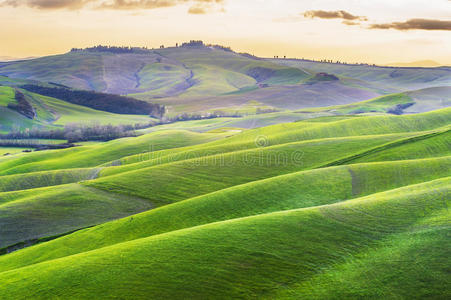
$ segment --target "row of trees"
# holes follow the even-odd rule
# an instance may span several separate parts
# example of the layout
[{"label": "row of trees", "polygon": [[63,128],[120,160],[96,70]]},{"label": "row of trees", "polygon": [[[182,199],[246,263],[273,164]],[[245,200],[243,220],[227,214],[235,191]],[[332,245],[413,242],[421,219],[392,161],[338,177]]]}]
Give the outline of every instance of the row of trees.
[{"label": "row of trees", "polygon": [[85,50],[85,51],[96,52],[106,52],[119,54],[130,53],[144,53],[149,51],[150,50],[146,47],[139,47],[119,46],[121,47],[113,46],[107,46],[99,45],[97,46],[85,48],[73,48],[72,47],[71,52],[77,52]]},{"label": "row of trees", "polygon": [[121,125],[117,126],[109,125],[94,125],[74,124],[76,123],[66,125],[64,131],[64,138],[70,143],[85,141],[91,141],[95,140],[106,141],[112,140],[124,137],[136,136],[136,134],[132,128],[127,126]]},{"label": "row of trees", "polygon": [[[83,48],[72,48],[70,52],[79,52],[83,51],[96,52],[104,52],[120,54],[131,53],[136,53],[140,54],[144,53],[148,53],[151,49],[144,47],[117,46],[110,46],[96,45],[98,46]],[[233,50],[229,47],[213,44],[206,44],[201,40],[190,40],[192,41],[181,43],[180,47],[210,47],[221,50],[229,52],[233,52]],[[164,49],[165,45],[161,45],[157,48]],[[180,43],[176,43],[175,47],[179,47],[179,44]]]},{"label": "row of trees", "polygon": [[121,114],[131,114],[142,115],[146,114],[158,118],[162,118],[165,112],[165,107],[161,105],[147,102],[128,97],[91,91],[75,90],[59,87],[47,87],[27,84],[20,87],[24,89],[39,94],[63,100],[71,103],[88,107],[98,110]]},{"label": "row of trees", "polygon": [[[13,128],[8,134],[0,134],[0,146],[19,147],[27,147],[41,149],[51,149],[71,147],[74,146],[73,143],[85,141],[107,141],[125,137],[130,137],[137,136],[136,130],[143,129],[159,125],[182,121],[209,119],[224,117],[243,117],[237,112],[232,112],[228,113],[219,110],[212,113],[200,114],[189,114],[185,113],[169,118],[164,118],[158,122],[140,123],[132,125],[101,125],[97,123],[85,124],[75,123],[67,124],[63,129],[53,129],[49,130],[36,128],[21,130],[17,128]],[[257,114],[268,113],[278,111],[271,109],[265,109],[257,108]],[[45,140],[67,140],[67,143],[57,144],[50,141],[45,143]]]},{"label": "row of trees", "polygon": [[36,128],[23,130],[15,129],[8,133],[0,135],[0,141],[17,141],[16,145],[21,145],[23,143],[19,141],[36,139],[47,140],[66,140],[70,143],[85,141],[92,141],[96,140],[101,141],[107,141],[123,137],[136,136],[135,130],[147,128],[162,123],[152,123],[143,123],[131,125],[120,125],[116,126],[112,125],[102,125],[94,123],[88,124],[81,124],[77,123],[67,124],[63,129],[45,130]]},{"label": "row of trees", "polygon": [[354,63],[344,62],[339,60],[333,61],[335,60],[325,59],[316,60],[314,59],[306,59],[302,58],[302,60],[314,62],[328,63],[333,64],[351,65],[369,66],[377,66],[376,64],[360,63]]},{"label": "row of trees", "polygon": [[[211,113],[199,114],[194,113],[194,114],[183,113],[175,116],[173,117],[165,118],[163,123],[170,123],[181,121],[200,120],[207,119],[211,119],[224,117],[235,118],[243,117],[243,115],[236,111],[237,112],[226,112],[219,110],[215,111]],[[260,110],[261,111],[257,111],[257,114],[265,113]]]}]

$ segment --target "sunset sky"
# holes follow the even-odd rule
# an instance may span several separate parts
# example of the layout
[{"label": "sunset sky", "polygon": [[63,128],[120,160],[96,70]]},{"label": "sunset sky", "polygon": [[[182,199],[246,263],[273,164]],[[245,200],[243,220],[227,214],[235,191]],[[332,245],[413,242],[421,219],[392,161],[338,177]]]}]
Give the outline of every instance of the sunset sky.
[{"label": "sunset sky", "polygon": [[83,47],[101,44],[157,47],[162,44],[169,46],[191,39],[200,39],[206,42],[230,46],[236,51],[252,53],[259,56],[271,57],[275,55],[292,57],[320,59],[324,58],[352,62],[386,63],[422,60],[433,60],[443,64],[451,65],[451,1],[447,0],[224,0],[19,0],[0,0],[0,24],[1,32],[0,57],[9,56],[16,57],[39,56],[66,52],[73,47]]}]

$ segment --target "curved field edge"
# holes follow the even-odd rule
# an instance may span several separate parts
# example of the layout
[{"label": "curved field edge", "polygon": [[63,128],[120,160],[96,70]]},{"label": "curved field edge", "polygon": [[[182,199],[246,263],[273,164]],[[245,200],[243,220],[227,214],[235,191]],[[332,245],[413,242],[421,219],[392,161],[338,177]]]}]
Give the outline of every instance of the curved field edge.
[{"label": "curved field edge", "polygon": [[[179,299],[208,297],[224,299],[229,298],[243,298],[270,297],[279,291],[309,280],[323,270],[353,259],[354,255],[378,245],[380,241],[392,239],[399,234],[410,232],[417,224],[424,223],[427,219],[442,216],[451,197],[450,177],[335,204],[311,208],[293,210],[225,221],[177,231],[124,243],[72,256],[0,273],[0,279],[4,284],[0,288],[2,297],[33,298],[59,297],[86,298],[95,295],[100,298],[121,297],[142,298],[146,297]],[[428,295],[437,296],[443,294],[442,290],[430,290]],[[414,296],[417,291],[411,290],[408,296]],[[430,272],[436,271],[434,264]]]},{"label": "curved field edge", "polygon": [[357,136],[365,136],[391,134],[409,134],[413,136],[417,131],[419,136],[433,130],[441,131],[446,130],[451,118],[451,109],[444,109],[416,115],[396,116],[379,116],[354,118],[325,123],[303,122],[279,124],[245,131],[229,138],[196,146],[182,148],[183,153],[171,153],[167,151],[143,153],[139,155],[125,157],[121,159],[122,168],[104,170],[102,174],[110,174],[122,169],[130,170],[141,165],[154,165],[189,158],[240,151],[289,143],[328,138],[333,138]]},{"label": "curved field edge", "polygon": [[346,262],[340,263],[324,270],[307,281],[296,284],[288,289],[281,289],[274,297],[278,299],[290,299],[302,297],[309,299],[324,299],[328,298],[345,299],[351,299],[357,295],[367,298],[397,298],[424,299],[429,298],[446,299],[451,296],[450,290],[446,288],[449,284],[448,267],[439,258],[447,257],[447,251],[451,246],[449,238],[450,230],[448,222],[451,216],[448,210],[441,214],[427,219],[412,227],[409,232],[397,234],[380,242],[373,248],[362,251]]},{"label": "curved field edge", "polygon": [[[57,151],[48,151],[44,153],[33,153],[11,157],[0,158],[0,175],[9,175],[22,173],[72,168],[81,168],[94,167],[118,160],[126,156],[137,154],[134,161],[147,160],[145,153],[172,148],[177,148],[194,144],[205,144],[187,154],[197,155],[199,151],[216,151],[221,153],[259,147],[256,143],[263,137],[264,145],[271,146],[279,144],[312,139],[339,137],[390,134],[434,130],[448,125],[451,114],[450,108],[416,115],[396,116],[383,116],[359,118],[355,118],[329,123],[315,123],[302,122],[281,124],[247,131],[220,141],[205,143],[215,139],[219,139],[229,136],[225,133],[200,135],[196,138],[176,138],[176,134],[196,135],[195,133],[186,131],[165,131],[134,138],[122,139],[95,146],[87,146]],[[119,163],[125,163],[122,159]]]},{"label": "curved field edge", "polygon": [[136,239],[215,222],[284,210],[294,209],[329,204],[415,184],[451,175],[451,157],[445,158],[379,163],[360,164],[299,172],[237,186],[156,209],[136,215],[77,232],[67,236],[4,256],[0,258],[0,271],[6,270],[104,247]]},{"label": "curved field edge", "polygon": [[236,185],[302,170],[312,169],[341,157],[346,157],[400,138],[396,135],[384,135],[382,136],[373,136],[351,137],[306,141],[290,143],[255,149],[245,150],[223,154],[176,161],[172,163],[157,165],[105,177],[103,176],[95,180],[83,182],[82,184],[111,192],[137,196],[144,198],[159,206],[179,201]]}]

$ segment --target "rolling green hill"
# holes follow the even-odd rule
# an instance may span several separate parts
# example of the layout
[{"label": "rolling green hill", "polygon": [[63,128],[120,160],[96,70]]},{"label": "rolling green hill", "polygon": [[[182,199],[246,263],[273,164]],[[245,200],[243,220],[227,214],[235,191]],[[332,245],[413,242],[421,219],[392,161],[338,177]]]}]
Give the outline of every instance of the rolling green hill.
[{"label": "rolling green hill", "polygon": [[[278,293],[289,292],[300,298],[303,294],[293,289],[330,269],[337,272],[333,267],[338,264],[353,263],[355,256],[366,251],[371,260],[373,254],[371,249],[378,248],[385,250],[380,255],[388,254],[391,246],[402,253],[419,246],[437,245],[446,240],[446,232],[437,221],[449,215],[444,208],[444,203],[437,195],[450,198],[449,177],[433,181],[325,206],[279,212],[215,223],[136,240],[72,256],[0,273],[0,277],[6,284],[0,287],[3,296],[42,297],[52,296],[85,298],[93,296],[93,291],[102,298],[117,297],[132,297],[197,298],[273,297]],[[405,289],[396,285],[384,286],[383,281],[367,279],[370,284],[359,295],[376,296],[391,295],[422,296],[433,295],[446,297],[448,291],[440,289],[446,282],[446,267],[441,264],[429,265],[430,276],[426,275],[434,284],[425,286],[421,292]],[[423,259],[427,261],[443,254],[446,248],[439,247]],[[346,269],[348,274],[363,272],[358,261]],[[411,275],[407,283],[413,286],[421,284],[421,277]],[[322,292],[328,289],[310,289],[309,293]],[[415,266],[408,269],[411,273],[421,271]],[[419,231],[413,243],[408,237]],[[426,235],[424,227],[436,233]],[[439,275],[440,281],[434,280],[434,275]],[[421,243],[421,238],[428,240],[425,244]],[[391,212],[381,215],[382,210]]]},{"label": "rolling green hill", "polygon": [[[21,153],[0,157],[0,299],[161,299],[430,299],[446,299],[451,297],[449,277],[449,251],[451,183],[451,110],[449,106],[447,69],[402,69],[315,63],[303,61],[258,59],[215,47],[181,47],[122,54],[77,50],[64,55],[0,64],[0,74],[10,75],[0,87],[0,130],[7,132],[14,128],[53,128],[79,120],[118,124],[136,123],[147,117],[110,114],[25,91],[24,95],[36,111],[36,118],[31,120],[7,108],[14,101],[15,77],[27,80],[51,81],[79,88],[127,94],[167,105],[169,112],[242,111],[246,116],[170,123],[138,131],[143,135],[106,142],[90,143],[68,149]],[[278,108],[270,113],[256,113],[261,108]]]},{"label": "rolling green hill", "polygon": [[[236,186],[201,196],[188,199],[184,201],[137,215],[81,231],[47,243],[12,254],[7,258],[0,258],[0,271],[24,266],[34,262],[54,259],[136,239],[214,222],[283,210],[330,204],[367,195],[385,190],[392,189],[450,175],[450,156],[445,158],[407,161],[400,161],[389,163],[379,163],[361,164],[297,172]],[[385,172],[386,176],[381,179],[380,172]],[[179,216],[174,220],[173,215]]]}]

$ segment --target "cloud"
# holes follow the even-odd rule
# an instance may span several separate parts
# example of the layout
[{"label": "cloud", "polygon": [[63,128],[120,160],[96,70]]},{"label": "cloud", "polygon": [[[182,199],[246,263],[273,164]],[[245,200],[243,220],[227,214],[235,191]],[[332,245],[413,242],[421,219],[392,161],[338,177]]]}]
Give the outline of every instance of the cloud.
[{"label": "cloud", "polygon": [[205,7],[201,6],[193,6],[189,8],[188,13],[193,14],[205,14],[207,13],[207,9]]},{"label": "cloud", "polygon": [[61,8],[70,9],[78,9],[83,7],[89,2],[96,1],[94,0],[7,0],[5,1],[0,1],[0,6],[10,6],[14,7],[23,6],[27,6],[32,8],[43,9],[63,9]]},{"label": "cloud", "polygon": [[360,25],[360,22],[357,22],[346,20],[345,19],[342,23],[346,25],[351,26]]},{"label": "cloud", "polygon": [[363,16],[356,16],[343,10],[337,11],[331,11],[315,10],[311,10],[303,13],[304,18],[308,18],[335,19],[342,19],[350,21],[360,20],[358,21],[368,21],[367,17]]},{"label": "cloud", "polygon": [[190,10],[199,13],[203,10],[205,14],[211,7],[218,5],[222,5],[225,0],[4,0],[0,0],[0,6],[13,6],[11,7],[25,6],[38,9],[79,9],[88,6],[98,9],[130,10],[139,9],[152,9],[175,6],[183,4],[195,4]]},{"label": "cloud", "polygon": [[385,29],[408,30],[451,30],[451,21],[436,20],[428,19],[411,19],[404,22],[397,22],[378,24],[373,24],[368,27],[371,29]]},{"label": "cloud", "polygon": [[219,11],[220,12],[225,12],[225,9],[223,4],[223,0],[217,0],[215,1],[197,1],[194,5],[189,8],[188,13],[198,15],[210,13]]}]

